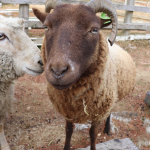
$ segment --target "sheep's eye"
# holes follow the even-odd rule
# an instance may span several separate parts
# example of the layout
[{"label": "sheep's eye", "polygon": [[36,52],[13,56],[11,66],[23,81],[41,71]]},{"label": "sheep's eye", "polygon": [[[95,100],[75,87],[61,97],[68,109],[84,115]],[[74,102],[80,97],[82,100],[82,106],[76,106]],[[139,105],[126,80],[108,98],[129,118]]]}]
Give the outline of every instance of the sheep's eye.
[{"label": "sheep's eye", "polygon": [[46,27],[48,26],[43,26],[45,30],[50,30]]},{"label": "sheep's eye", "polygon": [[93,28],[91,31],[91,33],[96,34],[98,33],[98,28]]},{"label": "sheep's eye", "polygon": [[6,36],[2,33],[0,33],[0,40],[2,40],[6,38]]}]

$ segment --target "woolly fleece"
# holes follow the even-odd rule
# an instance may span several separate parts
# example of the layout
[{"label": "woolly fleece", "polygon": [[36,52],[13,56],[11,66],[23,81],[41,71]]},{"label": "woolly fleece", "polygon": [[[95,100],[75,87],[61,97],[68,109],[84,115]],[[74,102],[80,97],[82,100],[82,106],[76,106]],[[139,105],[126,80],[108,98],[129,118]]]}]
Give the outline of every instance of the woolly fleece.
[{"label": "woolly fleece", "polygon": [[2,121],[3,122],[6,116],[10,111],[11,113],[12,108],[12,104],[14,97],[13,98],[14,92],[14,84],[12,82],[13,80],[18,78],[18,77],[15,72],[13,65],[13,61],[12,57],[5,53],[6,52],[1,52],[1,48],[0,51],[0,125]]},{"label": "woolly fleece", "polygon": [[[12,103],[14,99],[13,94],[14,96],[14,85],[12,81],[15,79],[19,78],[18,77],[16,74],[14,67],[14,63],[11,54],[6,53],[6,49],[2,49],[0,46],[0,123],[1,125],[2,121],[3,123],[6,116],[10,111],[11,113],[12,107]],[[24,23],[23,19],[18,19],[10,18],[8,19],[3,16],[0,15],[0,23],[4,23],[5,21],[5,25],[11,26],[16,29],[17,28],[24,30],[23,29]],[[12,23],[13,21],[13,25]]]},{"label": "woolly fleece", "polygon": [[15,18],[10,18],[12,17],[8,18],[4,17],[5,16],[0,15],[0,23],[4,23],[5,21],[5,25],[6,25],[10,26],[14,28],[18,28],[23,30],[24,28],[24,20],[23,19]]}]

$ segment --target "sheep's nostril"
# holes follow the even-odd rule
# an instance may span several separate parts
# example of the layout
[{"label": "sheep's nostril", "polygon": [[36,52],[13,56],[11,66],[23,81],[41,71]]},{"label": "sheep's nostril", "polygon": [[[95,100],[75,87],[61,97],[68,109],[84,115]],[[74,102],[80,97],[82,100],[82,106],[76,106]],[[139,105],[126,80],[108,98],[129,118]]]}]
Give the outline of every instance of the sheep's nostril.
[{"label": "sheep's nostril", "polygon": [[52,72],[54,77],[59,78],[65,75],[68,70],[69,67],[65,66],[66,67],[57,68],[57,69],[53,67],[50,68],[50,69]]},{"label": "sheep's nostril", "polygon": [[39,60],[38,63],[39,64],[42,66],[43,66],[43,64],[42,60]]},{"label": "sheep's nostril", "polygon": [[68,67],[63,67],[61,71],[61,74],[65,74],[68,70]]}]

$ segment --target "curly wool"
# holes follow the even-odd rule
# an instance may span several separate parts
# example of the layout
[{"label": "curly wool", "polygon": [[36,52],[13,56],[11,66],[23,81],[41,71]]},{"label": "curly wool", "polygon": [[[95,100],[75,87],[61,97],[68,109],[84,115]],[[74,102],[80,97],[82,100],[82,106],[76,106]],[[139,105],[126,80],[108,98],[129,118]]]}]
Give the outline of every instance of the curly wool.
[{"label": "curly wool", "polygon": [[10,17],[9,19],[4,17],[5,16],[0,15],[0,23],[5,23],[5,25],[10,26],[16,29],[22,29],[23,31],[24,27],[24,20],[23,19],[13,18]]},{"label": "curly wool", "polygon": [[4,119],[7,114],[12,110],[12,102],[14,98],[13,96],[14,94],[13,95],[14,90],[14,86],[12,82],[13,80],[18,78],[18,76],[17,76],[13,66],[13,61],[12,57],[7,54],[8,53],[2,52],[0,50],[0,121]]},{"label": "curly wool", "polygon": [[13,65],[13,61],[12,57],[7,54],[8,53],[2,52],[0,50],[0,82],[10,82],[15,79],[17,78]]},{"label": "curly wool", "polygon": [[[107,41],[104,39],[106,39],[102,33],[100,33],[100,38],[99,45],[97,49],[93,58],[94,62],[91,65],[89,71],[88,69],[88,74],[84,75],[74,84],[70,88],[63,90],[59,90],[55,89],[52,85],[48,83],[47,89],[48,91],[49,97],[57,111],[69,121],[75,123],[83,123],[88,120],[93,121],[101,121],[108,117],[115,103],[119,99],[123,98],[133,87],[135,83],[135,65],[132,60],[129,54],[123,50],[117,49],[109,50]],[[45,39],[42,48],[42,53],[44,61],[46,63],[45,50]]]},{"label": "curly wool", "polygon": [[17,76],[14,68],[12,56],[0,49],[0,123],[4,120],[8,113],[12,111],[12,105],[14,98],[14,84],[11,82],[19,77]]}]

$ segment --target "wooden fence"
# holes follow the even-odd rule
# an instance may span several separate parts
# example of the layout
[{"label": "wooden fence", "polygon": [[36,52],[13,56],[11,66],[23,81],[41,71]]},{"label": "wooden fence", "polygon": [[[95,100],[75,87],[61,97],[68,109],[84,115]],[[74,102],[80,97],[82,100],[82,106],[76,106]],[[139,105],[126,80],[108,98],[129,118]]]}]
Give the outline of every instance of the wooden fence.
[{"label": "wooden fence", "polygon": [[[137,30],[150,31],[150,23],[132,23],[132,15],[134,11],[139,12],[150,13],[150,7],[148,7],[134,6],[134,1],[136,0],[126,0],[126,5],[120,4],[118,4],[114,3],[114,7],[115,6],[117,10],[122,10],[126,11],[125,17],[124,19],[124,23],[118,23],[118,28],[119,30],[123,30],[125,34],[128,34],[128,30]],[[35,28],[42,28],[42,24],[41,22],[37,20],[33,21],[34,20],[29,20],[29,6],[30,4],[41,5],[45,5],[46,0],[10,0],[0,0],[0,3],[9,4],[19,4],[19,17],[21,17],[25,19],[26,20],[25,22],[26,32],[28,32],[28,27]],[[64,2],[81,3],[85,3],[85,1],[83,1],[77,0],[79,1],[73,0],[61,0]],[[111,29],[111,25],[107,27],[105,28],[107,29]]]}]

